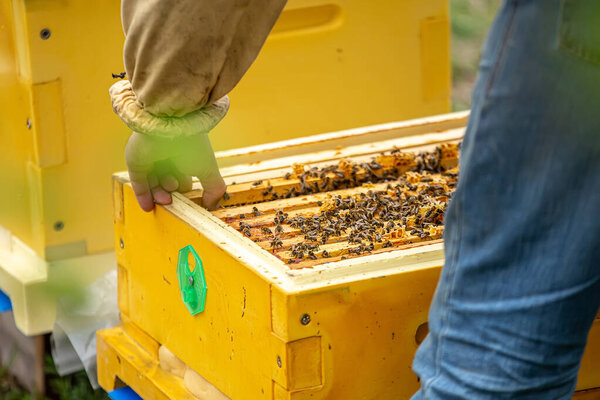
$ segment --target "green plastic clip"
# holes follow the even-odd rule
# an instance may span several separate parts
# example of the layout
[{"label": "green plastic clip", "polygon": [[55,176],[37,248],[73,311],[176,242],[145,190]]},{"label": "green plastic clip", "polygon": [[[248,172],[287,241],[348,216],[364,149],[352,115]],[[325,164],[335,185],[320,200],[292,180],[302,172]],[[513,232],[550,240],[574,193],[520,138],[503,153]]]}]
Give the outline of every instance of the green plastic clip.
[{"label": "green plastic clip", "polygon": [[[203,311],[205,306],[207,287],[201,259],[191,245],[187,245],[179,251],[177,267],[177,273],[181,295],[183,301],[191,314],[195,315]],[[195,268],[191,272],[188,262],[188,256],[191,251],[195,260]]]}]

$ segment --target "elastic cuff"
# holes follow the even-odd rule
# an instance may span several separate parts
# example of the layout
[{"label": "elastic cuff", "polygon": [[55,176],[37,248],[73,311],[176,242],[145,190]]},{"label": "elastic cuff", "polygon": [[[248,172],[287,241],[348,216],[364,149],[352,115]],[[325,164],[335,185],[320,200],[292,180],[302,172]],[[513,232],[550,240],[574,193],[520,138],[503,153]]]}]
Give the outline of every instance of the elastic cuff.
[{"label": "elastic cuff", "polygon": [[166,138],[172,138],[210,132],[226,114],[229,107],[229,98],[225,96],[208,106],[180,117],[157,116],[147,112],[137,101],[129,80],[122,80],[113,84],[109,90],[114,111],[130,129],[136,132],[152,136]]}]

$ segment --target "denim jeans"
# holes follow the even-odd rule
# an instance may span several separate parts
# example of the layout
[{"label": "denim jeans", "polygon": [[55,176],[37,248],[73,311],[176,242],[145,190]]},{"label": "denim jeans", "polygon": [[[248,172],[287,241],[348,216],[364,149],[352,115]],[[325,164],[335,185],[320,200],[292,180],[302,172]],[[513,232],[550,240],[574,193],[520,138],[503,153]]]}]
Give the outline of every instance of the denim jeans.
[{"label": "denim jeans", "polygon": [[483,49],[478,78],[473,94],[472,112],[461,150],[459,183],[446,215],[445,246],[445,263],[429,315],[430,333],[417,352],[413,367],[421,381],[421,389],[412,400],[432,399],[570,399],[575,387],[577,374],[589,330],[600,305],[600,0],[506,0],[495,20]]}]

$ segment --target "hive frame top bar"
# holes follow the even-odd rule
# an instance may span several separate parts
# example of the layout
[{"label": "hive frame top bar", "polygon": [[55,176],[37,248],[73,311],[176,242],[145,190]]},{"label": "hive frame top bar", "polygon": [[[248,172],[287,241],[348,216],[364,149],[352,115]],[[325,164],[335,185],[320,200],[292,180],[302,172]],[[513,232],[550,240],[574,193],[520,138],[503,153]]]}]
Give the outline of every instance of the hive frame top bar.
[{"label": "hive frame top bar", "polygon": [[[344,147],[370,143],[434,132],[465,127],[469,115],[468,111],[459,112],[428,117],[405,121],[394,122],[328,133],[320,134],[293,139],[225,151],[215,152],[220,168],[230,167],[235,165],[246,164],[262,163],[266,160],[294,156],[300,154],[317,152],[327,150],[334,150],[339,146]],[[225,176],[227,171],[222,171]]]},{"label": "hive frame top bar", "polygon": [[[311,268],[291,269],[280,260],[249,240],[240,240],[240,233],[184,195],[174,192],[172,204],[163,207],[168,211],[191,226],[226,252],[236,256],[241,263],[254,270],[285,292],[293,293],[361,280],[410,271],[415,269],[439,267],[443,262],[443,243],[436,241],[405,249],[394,250],[389,252],[369,255],[318,265]],[[240,171],[252,174],[285,167],[290,157],[311,153],[316,155],[313,162],[321,162],[328,157],[327,152],[339,153],[341,148],[371,143],[375,153],[378,147],[377,143],[393,140],[399,148],[425,145],[447,137],[455,140],[462,136],[468,116],[466,111],[416,120],[385,124],[345,131],[312,136],[241,149],[217,153],[219,164],[227,167],[220,169],[225,179],[243,175]],[[128,174],[124,172],[114,176],[129,186]],[[414,140],[418,134],[422,140]]]}]

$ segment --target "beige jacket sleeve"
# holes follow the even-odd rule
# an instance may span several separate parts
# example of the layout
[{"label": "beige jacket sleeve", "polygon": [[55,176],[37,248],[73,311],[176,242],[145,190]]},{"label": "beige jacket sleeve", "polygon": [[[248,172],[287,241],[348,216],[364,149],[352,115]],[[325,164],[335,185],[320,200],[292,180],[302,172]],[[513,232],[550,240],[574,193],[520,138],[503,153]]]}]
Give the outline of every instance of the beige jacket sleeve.
[{"label": "beige jacket sleeve", "polygon": [[122,17],[125,34],[124,60],[128,81],[118,81],[110,90],[113,107],[117,113],[129,127],[137,132],[157,136],[172,137],[210,131],[226,113],[229,104],[226,94],[234,88],[255,59],[287,0],[122,0]]}]

